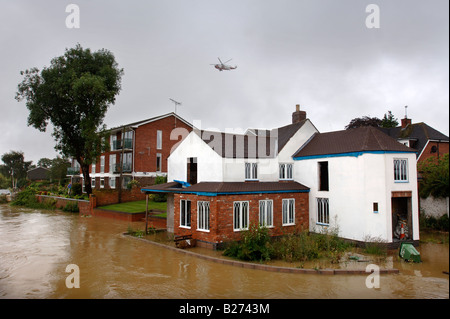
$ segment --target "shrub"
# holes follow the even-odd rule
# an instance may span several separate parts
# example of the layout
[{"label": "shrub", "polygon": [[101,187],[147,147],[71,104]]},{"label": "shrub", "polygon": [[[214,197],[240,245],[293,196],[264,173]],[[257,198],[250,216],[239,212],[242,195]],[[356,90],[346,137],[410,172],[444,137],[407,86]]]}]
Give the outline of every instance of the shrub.
[{"label": "shrub", "polygon": [[437,218],[433,216],[427,216],[421,213],[419,223],[421,229],[435,230],[442,231],[449,231],[449,218],[447,214],[442,215],[441,217]]},{"label": "shrub", "polygon": [[0,204],[8,203],[7,202],[6,195],[0,195]]},{"label": "shrub", "polygon": [[42,203],[37,200],[36,195],[36,190],[35,190],[31,188],[27,188],[19,193],[11,204],[14,206],[23,206],[36,209],[55,209],[56,205],[56,200],[54,199],[45,199]]},{"label": "shrub", "polygon": [[75,213],[79,212],[79,209],[78,204],[75,200],[74,202],[68,202],[62,210],[66,212],[70,212]]},{"label": "shrub", "polygon": [[250,261],[263,261],[270,260],[273,251],[272,247],[270,243],[270,238],[269,233],[267,228],[251,224],[249,229],[241,233],[241,240],[238,242],[232,242],[225,250],[223,255],[233,257],[243,260]]},{"label": "shrub", "polygon": [[82,194],[82,185],[79,183],[74,183],[73,185],[72,183],[71,194],[73,196],[81,196]]},{"label": "shrub", "polygon": [[290,262],[295,261],[304,261],[319,258],[320,255],[319,250],[319,246],[317,242],[313,240],[310,234],[306,232],[302,232],[294,234],[289,234],[285,235],[273,242],[274,252],[274,258],[285,260]]}]

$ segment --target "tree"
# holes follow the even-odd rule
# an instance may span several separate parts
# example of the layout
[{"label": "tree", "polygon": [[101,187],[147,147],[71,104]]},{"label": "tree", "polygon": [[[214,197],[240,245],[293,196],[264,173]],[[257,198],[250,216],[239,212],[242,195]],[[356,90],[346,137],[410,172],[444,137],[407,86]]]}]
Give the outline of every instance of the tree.
[{"label": "tree", "polygon": [[24,161],[24,153],[20,151],[10,151],[12,152],[3,154],[1,158],[4,164],[0,166],[0,172],[3,176],[11,178],[11,185],[14,190],[18,185],[18,181],[26,179],[27,175],[27,171],[28,171],[31,165],[32,161]]},{"label": "tree", "polygon": [[52,160],[48,158],[43,158],[39,159],[39,160],[37,164],[38,167],[50,168],[52,165]]},{"label": "tree", "polygon": [[355,118],[351,120],[349,124],[345,127],[346,130],[365,126],[370,126],[379,127],[382,121],[380,118],[364,116],[360,118]]},{"label": "tree", "polygon": [[28,124],[43,132],[45,131],[49,122],[53,124],[54,129],[52,134],[56,142],[55,149],[65,157],[74,157],[80,165],[84,177],[85,189],[88,194],[92,193],[89,171],[89,165],[99,156],[101,149],[109,147],[105,133],[104,117],[109,106],[115,103],[115,98],[121,88],[121,78],[123,74],[123,69],[119,69],[113,54],[105,48],[92,53],[90,49],[83,49],[78,43],[75,48],[66,49],[65,55],[52,59],[49,67],[44,67],[41,73],[36,67],[20,73],[25,77],[18,87],[16,97],[18,101],[26,100],[26,105],[29,111]]},{"label": "tree", "polygon": [[399,124],[398,119],[394,118],[394,116],[391,111],[388,111],[387,115],[386,113],[385,113],[380,125],[380,127],[387,128],[393,128],[398,126]]},{"label": "tree", "polygon": [[447,153],[443,155],[438,157],[431,157],[424,161],[418,164],[418,171],[421,173],[422,179],[419,184],[419,195],[423,198],[427,198],[430,194],[434,197],[448,197],[450,188],[449,187],[449,154]]},{"label": "tree", "polygon": [[57,156],[57,157],[51,160],[50,171],[50,176],[53,181],[58,180],[59,184],[63,184],[65,179],[67,178],[67,170],[71,165],[70,161],[68,159]]}]

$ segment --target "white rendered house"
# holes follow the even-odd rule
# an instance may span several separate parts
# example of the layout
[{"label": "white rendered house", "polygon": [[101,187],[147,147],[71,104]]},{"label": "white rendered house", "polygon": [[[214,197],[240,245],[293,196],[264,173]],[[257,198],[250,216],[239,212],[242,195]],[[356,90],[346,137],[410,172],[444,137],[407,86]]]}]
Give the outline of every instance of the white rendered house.
[{"label": "white rendered house", "polygon": [[245,134],[238,134],[193,130],[172,152],[168,159],[168,184],[143,188],[143,193],[162,192],[172,193],[168,206],[168,229],[173,229],[175,234],[192,234],[194,238],[217,245],[227,240],[236,240],[237,222],[247,226],[252,220],[263,225],[261,218],[269,221],[273,236],[306,228],[313,232],[321,232],[325,229],[337,229],[339,237],[361,242],[376,240],[391,243],[396,241],[394,233],[400,219],[407,225],[407,239],[414,241],[419,240],[418,211],[417,173],[415,162],[415,150],[404,145],[375,128],[369,127],[320,134],[299,106],[292,116],[292,124],[272,130],[248,129]]},{"label": "white rendered house", "polygon": [[353,240],[367,242],[375,239],[388,243],[395,241],[394,231],[400,219],[407,221],[407,238],[415,241],[419,240],[418,200],[416,160],[415,151],[396,141],[373,127],[364,127],[356,129],[318,134],[314,137],[295,154],[294,178],[310,188],[310,231],[319,231],[329,227],[339,230],[339,236]]}]

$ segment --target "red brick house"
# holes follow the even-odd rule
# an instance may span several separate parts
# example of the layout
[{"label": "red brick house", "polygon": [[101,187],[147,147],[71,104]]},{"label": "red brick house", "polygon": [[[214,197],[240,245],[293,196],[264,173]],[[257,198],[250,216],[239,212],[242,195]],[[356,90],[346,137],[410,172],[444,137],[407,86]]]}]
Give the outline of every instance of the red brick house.
[{"label": "red brick house", "polygon": [[417,163],[421,162],[431,157],[438,157],[443,154],[449,153],[449,138],[445,135],[437,130],[422,122],[416,123],[412,123],[411,119],[405,117],[401,121],[401,126],[393,128],[378,128],[388,135],[396,139],[401,143],[417,150]]},{"label": "red brick house", "polygon": [[173,221],[168,221],[168,226],[173,222],[174,235],[178,236],[187,235],[192,235],[200,246],[216,249],[221,247],[224,243],[240,239],[240,231],[249,229],[251,224],[267,227],[271,236],[280,236],[284,234],[309,229],[309,214],[308,210],[309,204],[309,188],[297,182],[292,181],[276,182],[203,182],[183,188],[183,182],[176,181],[151,187],[144,187],[141,191],[153,193],[161,192],[168,193],[168,210],[173,211]]},{"label": "red brick house", "polygon": [[[102,154],[97,158],[97,162],[90,167],[90,171],[93,189],[117,189],[119,186],[119,178],[122,174],[122,188],[126,188],[128,183],[132,180],[136,180],[142,185],[146,185],[153,184],[156,176],[167,176],[167,159],[170,154],[173,147],[189,134],[192,129],[192,125],[174,113],[170,113],[137,122],[127,124],[108,130],[110,138],[110,149]],[[72,167],[68,169],[68,175],[72,177],[72,182],[82,182],[83,177],[80,173],[79,165],[73,160]]]}]

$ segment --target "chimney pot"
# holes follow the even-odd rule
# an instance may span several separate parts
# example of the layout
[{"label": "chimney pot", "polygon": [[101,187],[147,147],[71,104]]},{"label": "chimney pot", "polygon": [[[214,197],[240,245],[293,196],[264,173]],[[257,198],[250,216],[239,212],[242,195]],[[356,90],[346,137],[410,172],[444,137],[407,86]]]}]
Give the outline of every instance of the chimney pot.
[{"label": "chimney pot", "polygon": [[296,106],[296,112],[299,112],[300,110],[300,106],[298,103]]}]

